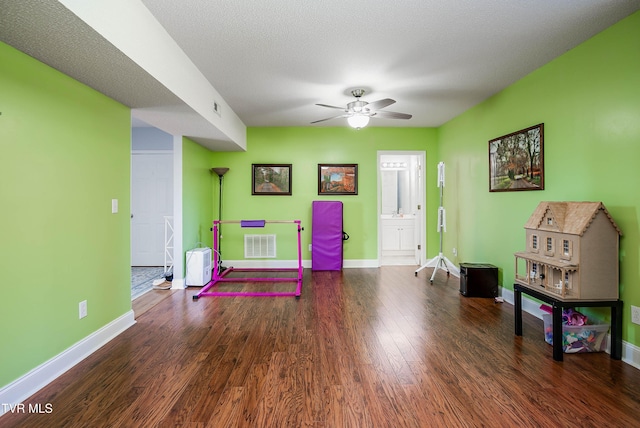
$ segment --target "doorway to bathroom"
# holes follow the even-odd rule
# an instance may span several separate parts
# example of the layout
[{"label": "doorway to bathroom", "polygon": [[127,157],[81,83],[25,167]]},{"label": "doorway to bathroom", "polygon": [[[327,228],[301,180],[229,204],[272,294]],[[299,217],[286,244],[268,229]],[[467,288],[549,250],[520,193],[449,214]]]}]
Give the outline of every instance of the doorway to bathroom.
[{"label": "doorway to bathroom", "polygon": [[421,265],[425,260],[425,246],[426,240],[424,206],[426,198],[424,180],[424,169],[426,153],[421,151],[378,151],[378,174],[378,256],[380,265]]}]

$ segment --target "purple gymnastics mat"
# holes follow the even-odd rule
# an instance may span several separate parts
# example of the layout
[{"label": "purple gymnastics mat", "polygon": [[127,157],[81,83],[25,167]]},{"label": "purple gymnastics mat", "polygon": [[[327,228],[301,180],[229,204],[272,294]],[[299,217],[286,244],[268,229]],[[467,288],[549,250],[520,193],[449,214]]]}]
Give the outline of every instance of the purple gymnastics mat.
[{"label": "purple gymnastics mat", "polygon": [[343,204],[339,201],[312,201],[312,270],[316,271],[321,270],[341,270],[343,259]]}]

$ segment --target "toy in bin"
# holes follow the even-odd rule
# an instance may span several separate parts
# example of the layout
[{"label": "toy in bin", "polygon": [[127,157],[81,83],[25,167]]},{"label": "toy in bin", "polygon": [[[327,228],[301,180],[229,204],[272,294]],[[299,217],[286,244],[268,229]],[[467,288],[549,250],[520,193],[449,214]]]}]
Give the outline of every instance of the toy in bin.
[{"label": "toy in bin", "polygon": [[[562,331],[563,334],[562,341],[563,352],[568,353],[599,352],[606,350],[606,339],[609,328],[609,324],[589,324],[586,316],[570,308],[563,310],[562,318],[563,322]],[[549,344],[553,344],[553,329],[551,308],[546,305],[540,307],[544,312],[543,317],[545,337],[545,341]]]}]

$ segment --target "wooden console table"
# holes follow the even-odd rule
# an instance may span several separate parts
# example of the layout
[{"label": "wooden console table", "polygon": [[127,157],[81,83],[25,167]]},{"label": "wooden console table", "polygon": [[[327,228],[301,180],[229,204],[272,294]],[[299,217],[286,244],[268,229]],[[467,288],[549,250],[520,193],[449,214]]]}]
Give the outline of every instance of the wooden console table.
[{"label": "wooden console table", "polygon": [[611,348],[610,355],[612,359],[620,360],[622,353],[622,308],[623,304],[622,300],[590,301],[578,300],[568,301],[552,297],[533,288],[527,287],[520,284],[514,283],[515,332],[516,336],[522,336],[522,292],[551,305],[552,309],[553,331],[553,359],[557,361],[563,361],[562,336],[562,313],[564,308],[589,307],[610,307],[611,313],[611,325],[610,329],[611,343]]}]

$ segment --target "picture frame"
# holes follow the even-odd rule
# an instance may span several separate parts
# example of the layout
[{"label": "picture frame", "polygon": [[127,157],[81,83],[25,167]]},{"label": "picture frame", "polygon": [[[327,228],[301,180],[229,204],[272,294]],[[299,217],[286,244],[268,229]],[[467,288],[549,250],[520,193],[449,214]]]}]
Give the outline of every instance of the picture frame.
[{"label": "picture frame", "polygon": [[488,142],[489,150],[489,192],[544,190],[544,124],[542,123],[493,139]]},{"label": "picture frame", "polygon": [[358,164],[318,164],[318,195],[358,195]]},{"label": "picture frame", "polygon": [[288,196],[292,195],[292,164],[252,164],[252,195],[267,195]]}]

